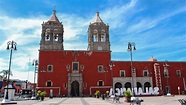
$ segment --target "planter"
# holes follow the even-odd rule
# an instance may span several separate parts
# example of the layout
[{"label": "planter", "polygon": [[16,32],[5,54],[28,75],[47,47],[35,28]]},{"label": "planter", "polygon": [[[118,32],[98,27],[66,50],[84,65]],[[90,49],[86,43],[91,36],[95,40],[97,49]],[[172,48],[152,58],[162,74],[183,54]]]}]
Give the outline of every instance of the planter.
[{"label": "planter", "polygon": [[131,102],[131,98],[132,94],[130,90],[125,90],[127,91],[123,92],[123,94],[125,98],[125,102]]},{"label": "planter", "polygon": [[99,99],[100,91],[99,90],[96,90],[95,94],[97,99],[98,97]]},{"label": "planter", "polygon": [[99,95],[96,95],[96,98],[99,98]]},{"label": "planter", "polygon": [[40,97],[40,100],[43,101],[44,99],[44,97]]},{"label": "planter", "polygon": [[131,97],[125,97],[125,102],[131,102]]}]

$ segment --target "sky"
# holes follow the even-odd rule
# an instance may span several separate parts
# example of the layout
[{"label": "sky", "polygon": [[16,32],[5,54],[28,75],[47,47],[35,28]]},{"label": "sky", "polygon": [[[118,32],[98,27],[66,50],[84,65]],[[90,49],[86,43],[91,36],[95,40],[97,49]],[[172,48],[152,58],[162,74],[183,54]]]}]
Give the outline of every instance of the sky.
[{"label": "sky", "polygon": [[148,61],[152,57],[156,58],[159,61],[186,61],[186,0],[0,0],[0,64],[0,70],[8,70],[10,55],[10,50],[6,50],[8,41],[15,41],[17,44],[17,51],[13,51],[11,69],[13,76],[9,77],[12,79],[28,80],[32,82],[34,81],[34,66],[32,66],[32,61],[38,59],[38,53],[41,36],[41,24],[49,20],[52,15],[54,8],[57,12],[57,16],[64,27],[64,50],[86,50],[88,45],[88,33],[87,33],[89,24],[94,21],[93,20],[98,10],[100,12],[100,16],[104,23],[109,25],[109,30],[111,49],[112,53],[111,54],[112,60],[117,61],[130,61],[130,53],[127,52],[128,42],[135,42],[137,50],[132,52],[134,61]]}]

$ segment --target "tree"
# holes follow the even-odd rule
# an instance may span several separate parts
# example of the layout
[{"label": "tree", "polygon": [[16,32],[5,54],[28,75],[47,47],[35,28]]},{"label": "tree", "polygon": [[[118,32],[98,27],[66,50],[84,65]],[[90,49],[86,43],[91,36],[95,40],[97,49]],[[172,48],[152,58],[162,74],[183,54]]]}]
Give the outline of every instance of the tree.
[{"label": "tree", "polygon": [[[7,79],[9,72],[9,70],[3,70],[1,71],[0,72],[0,78],[5,79]],[[13,76],[12,72],[10,70],[10,75]]]}]

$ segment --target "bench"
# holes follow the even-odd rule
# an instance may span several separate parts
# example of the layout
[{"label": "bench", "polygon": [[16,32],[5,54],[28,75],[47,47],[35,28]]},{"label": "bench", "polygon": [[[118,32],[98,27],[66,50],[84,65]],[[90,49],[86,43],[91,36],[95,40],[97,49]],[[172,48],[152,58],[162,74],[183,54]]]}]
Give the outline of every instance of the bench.
[{"label": "bench", "polygon": [[182,105],[186,105],[186,100],[184,99],[178,99],[178,100],[181,104]]}]

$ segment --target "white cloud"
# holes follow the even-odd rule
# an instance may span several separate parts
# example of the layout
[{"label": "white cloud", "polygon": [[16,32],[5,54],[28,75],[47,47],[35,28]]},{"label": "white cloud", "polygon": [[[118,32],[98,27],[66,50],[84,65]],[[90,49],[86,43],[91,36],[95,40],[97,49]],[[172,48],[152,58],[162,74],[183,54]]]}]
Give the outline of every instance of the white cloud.
[{"label": "white cloud", "polygon": [[[37,38],[39,38],[40,33],[37,32],[40,32],[41,28],[40,23],[41,25],[42,20],[37,19],[25,18],[13,18],[5,16],[3,17],[4,16],[0,17],[0,21],[2,21],[2,24],[0,24],[0,29],[1,27],[2,31],[4,34],[3,36],[5,40],[2,41],[0,46],[0,50],[4,50],[4,46],[7,46],[7,42],[13,40],[20,46],[23,45],[28,44],[34,41],[30,39]],[[30,32],[25,32],[28,31]]]},{"label": "white cloud", "polygon": [[64,40],[72,40],[78,36],[76,35],[82,34],[86,32],[87,32],[88,28],[88,24],[90,23],[90,19],[85,19],[79,16],[74,14],[75,15],[71,14],[60,14],[60,13],[57,15],[60,21],[62,21],[62,23],[64,27]]},{"label": "white cloud", "polygon": [[0,71],[3,70],[7,70],[8,68],[8,64],[7,60],[6,60],[2,58],[0,58],[0,66],[1,70]]},{"label": "white cloud", "polygon": [[[26,79],[26,76],[27,78],[26,72],[29,68],[29,59],[33,60],[34,59],[38,59],[38,54],[39,44],[41,32],[41,25],[44,19],[46,21],[51,17],[47,16],[36,16],[42,18],[34,18],[30,17],[24,18],[14,18],[6,16],[0,16],[0,21],[1,21],[0,25],[1,31],[3,34],[4,32],[3,39],[1,42],[0,48],[0,52],[5,50],[8,41],[14,40],[17,44],[17,51],[13,53],[11,70],[15,73],[13,77],[11,78],[15,78]],[[84,35],[84,31],[88,31],[86,30],[88,29],[84,30],[87,26],[88,22],[84,19],[75,15],[67,14],[59,14],[61,13],[57,14],[59,20],[63,22],[64,26],[65,33],[64,34],[64,38],[67,43],[64,42],[65,47],[67,47],[67,49],[72,49],[77,48],[78,50],[81,49],[86,49],[86,47],[84,48],[81,46],[85,46],[84,41],[80,42],[78,42],[79,44],[78,46],[76,42],[73,44],[68,44],[68,40],[76,40],[77,37],[78,39],[78,35]],[[0,61],[0,67],[3,68],[7,68],[8,66],[7,60],[5,60],[5,57],[1,56]],[[75,22],[74,21],[74,20],[79,20]]]},{"label": "white cloud", "polygon": [[[29,71],[31,72],[26,71],[28,72],[13,71],[12,70],[13,76],[10,76],[10,79],[14,79],[27,80],[33,83],[34,81],[34,72]],[[37,82],[37,75],[36,73],[36,78],[35,82]]]},{"label": "white cloud", "polygon": [[118,28],[122,26],[122,27],[126,25],[127,24],[127,20],[126,19],[131,15],[137,12],[137,11],[141,11],[140,10],[136,10],[135,8],[137,1],[135,0],[130,0],[132,1],[126,4],[118,5],[114,5],[114,7],[108,8],[101,13],[101,17],[103,18],[104,22],[109,23],[109,24],[112,28],[113,29]]}]

